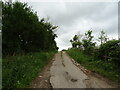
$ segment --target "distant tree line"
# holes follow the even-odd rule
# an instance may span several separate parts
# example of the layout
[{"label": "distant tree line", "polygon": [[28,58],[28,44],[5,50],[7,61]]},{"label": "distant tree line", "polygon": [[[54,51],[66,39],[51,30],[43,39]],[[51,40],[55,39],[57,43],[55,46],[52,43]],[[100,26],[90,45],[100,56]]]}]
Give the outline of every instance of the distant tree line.
[{"label": "distant tree line", "polygon": [[110,40],[109,39],[103,30],[102,32],[101,30],[99,37],[98,35],[98,40],[101,44],[98,46],[96,46],[96,42],[92,42],[94,41],[94,36],[92,34],[92,30],[88,30],[84,35],[74,35],[73,39],[71,40],[70,41],[72,45],[72,48],[75,48],[81,51],[82,51],[86,54],[94,56],[94,58],[100,59],[106,61],[104,62],[109,62],[117,64],[119,67],[120,65],[120,40],[114,40],[116,39]]},{"label": "distant tree line", "polygon": [[34,52],[43,51],[53,51],[58,49],[58,47],[56,45],[55,39],[57,36],[54,32],[57,27],[57,26],[52,25],[52,24],[44,19],[44,18],[40,20],[39,19],[36,12],[33,11],[30,6],[27,5],[27,3],[15,2],[14,3],[2,2],[2,44],[3,52],[2,50],[3,56],[10,55],[14,55],[22,53]]}]

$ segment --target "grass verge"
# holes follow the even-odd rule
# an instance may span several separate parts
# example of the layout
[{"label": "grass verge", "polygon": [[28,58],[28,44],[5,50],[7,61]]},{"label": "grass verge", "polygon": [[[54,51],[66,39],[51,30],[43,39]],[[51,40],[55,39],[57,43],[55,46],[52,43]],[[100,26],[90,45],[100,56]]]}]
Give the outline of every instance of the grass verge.
[{"label": "grass verge", "polygon": [[69,49],[71,50],[66,51],[72,58],[83,66],[87,69],[93,71],[94,71],[110,79],[111,80],[116,81],[114,82],[120,83],[120,77],[119,79],[120,75],[120,70],[117,65],[116,65],[112,63],[105,62],[101,60],[97,60],[93,58],[95,57],[86,55],[81,51],[80,51],[73,49]]},{"label": "grass verge", "polygon": [[3,69],[2,76],[2,88],[24,88],[28,86],[29,86],[33,79],[37,76],[40,71],[52,58],[55,53],[56,52],[40,52],[36,53],[32,53],[25,55],[19,56],[15,56],[7,57],[2,60],[2,71]]}]

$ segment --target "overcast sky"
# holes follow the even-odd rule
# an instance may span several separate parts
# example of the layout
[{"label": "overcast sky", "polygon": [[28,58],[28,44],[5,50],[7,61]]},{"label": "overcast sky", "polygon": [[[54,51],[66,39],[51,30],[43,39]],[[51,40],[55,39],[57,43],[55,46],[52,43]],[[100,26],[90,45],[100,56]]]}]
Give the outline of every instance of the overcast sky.
[{"label": "overcast sky", "polygon": [[106,2],[102,1],[104,0],[97,2],[82,2],[79,0],[77,0],[77,2],[70,1],[66,1],[54,0],[52,2],[33,0],[18,0],[24,2],[28,2],[28,5],[32,6],[33,10],[36,11],[39,18],[45,18],[49,17],[49,19],[54,25],[58,25],[59,27],[57,31],[55,33],[57,34],[58,38],[55,39],[59,48],[59,50],[66,49],[70,47],[71,47],[70,39],[72,39],[74,35],[79,33],[84,34],[85,32],[86,31],[91,29],[93,30],[93,34],[96,40],[101,30],[104,30],[108,36],[109,37],[118,39],[118,2],[113,2],[110,0],[109,0]]}]

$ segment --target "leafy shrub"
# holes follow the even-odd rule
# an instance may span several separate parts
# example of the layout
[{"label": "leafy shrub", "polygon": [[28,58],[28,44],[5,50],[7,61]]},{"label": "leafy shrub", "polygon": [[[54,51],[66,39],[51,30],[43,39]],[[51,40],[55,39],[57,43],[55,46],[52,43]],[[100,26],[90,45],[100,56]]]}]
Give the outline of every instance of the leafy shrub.
[{"label": "leafy shrub", "polygon": [[120,59],[119,61],[120,57],[120,40],[111,40],[101,45],[98,51],[98,57],[102,59],[107,61],[116,63],[116,64],[120,65]]}]

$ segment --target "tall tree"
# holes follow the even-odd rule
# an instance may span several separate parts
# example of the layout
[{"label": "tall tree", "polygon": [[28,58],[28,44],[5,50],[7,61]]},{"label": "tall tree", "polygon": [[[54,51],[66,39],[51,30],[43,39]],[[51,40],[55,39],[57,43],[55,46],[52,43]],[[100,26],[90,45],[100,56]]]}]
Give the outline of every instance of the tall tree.
[{"label": "tall tree", "polygon": [[85,34],[85,38],[82,40],[83,44],[83,46],[85,50],[86,53],[90,54],[95,45],[95,43],[93,43],[93,37],[95,36],[92,36],[92,30],[88,30]]},{"label": "tall tree", "polygon": [[24,53],[31,52],[42,51],[57,50],[57,48],[56,44],[55,39],[57,35],[55,33],[54,35],[54,30],[58,27],[53,25],[49,22],[45,21],[45,19],[44,18],[39,21],[38,17],[36,12],[33,11],[31,7],[29,7],[26,3],[16,2],[12,3],[4,2],[6,3],[2,3],[3,8],[2,9],[3,14],[2,16],[3,24],[2,28],[3,36],[3,55],[11,54],[9,55],[11,55],[24,52]]}]

